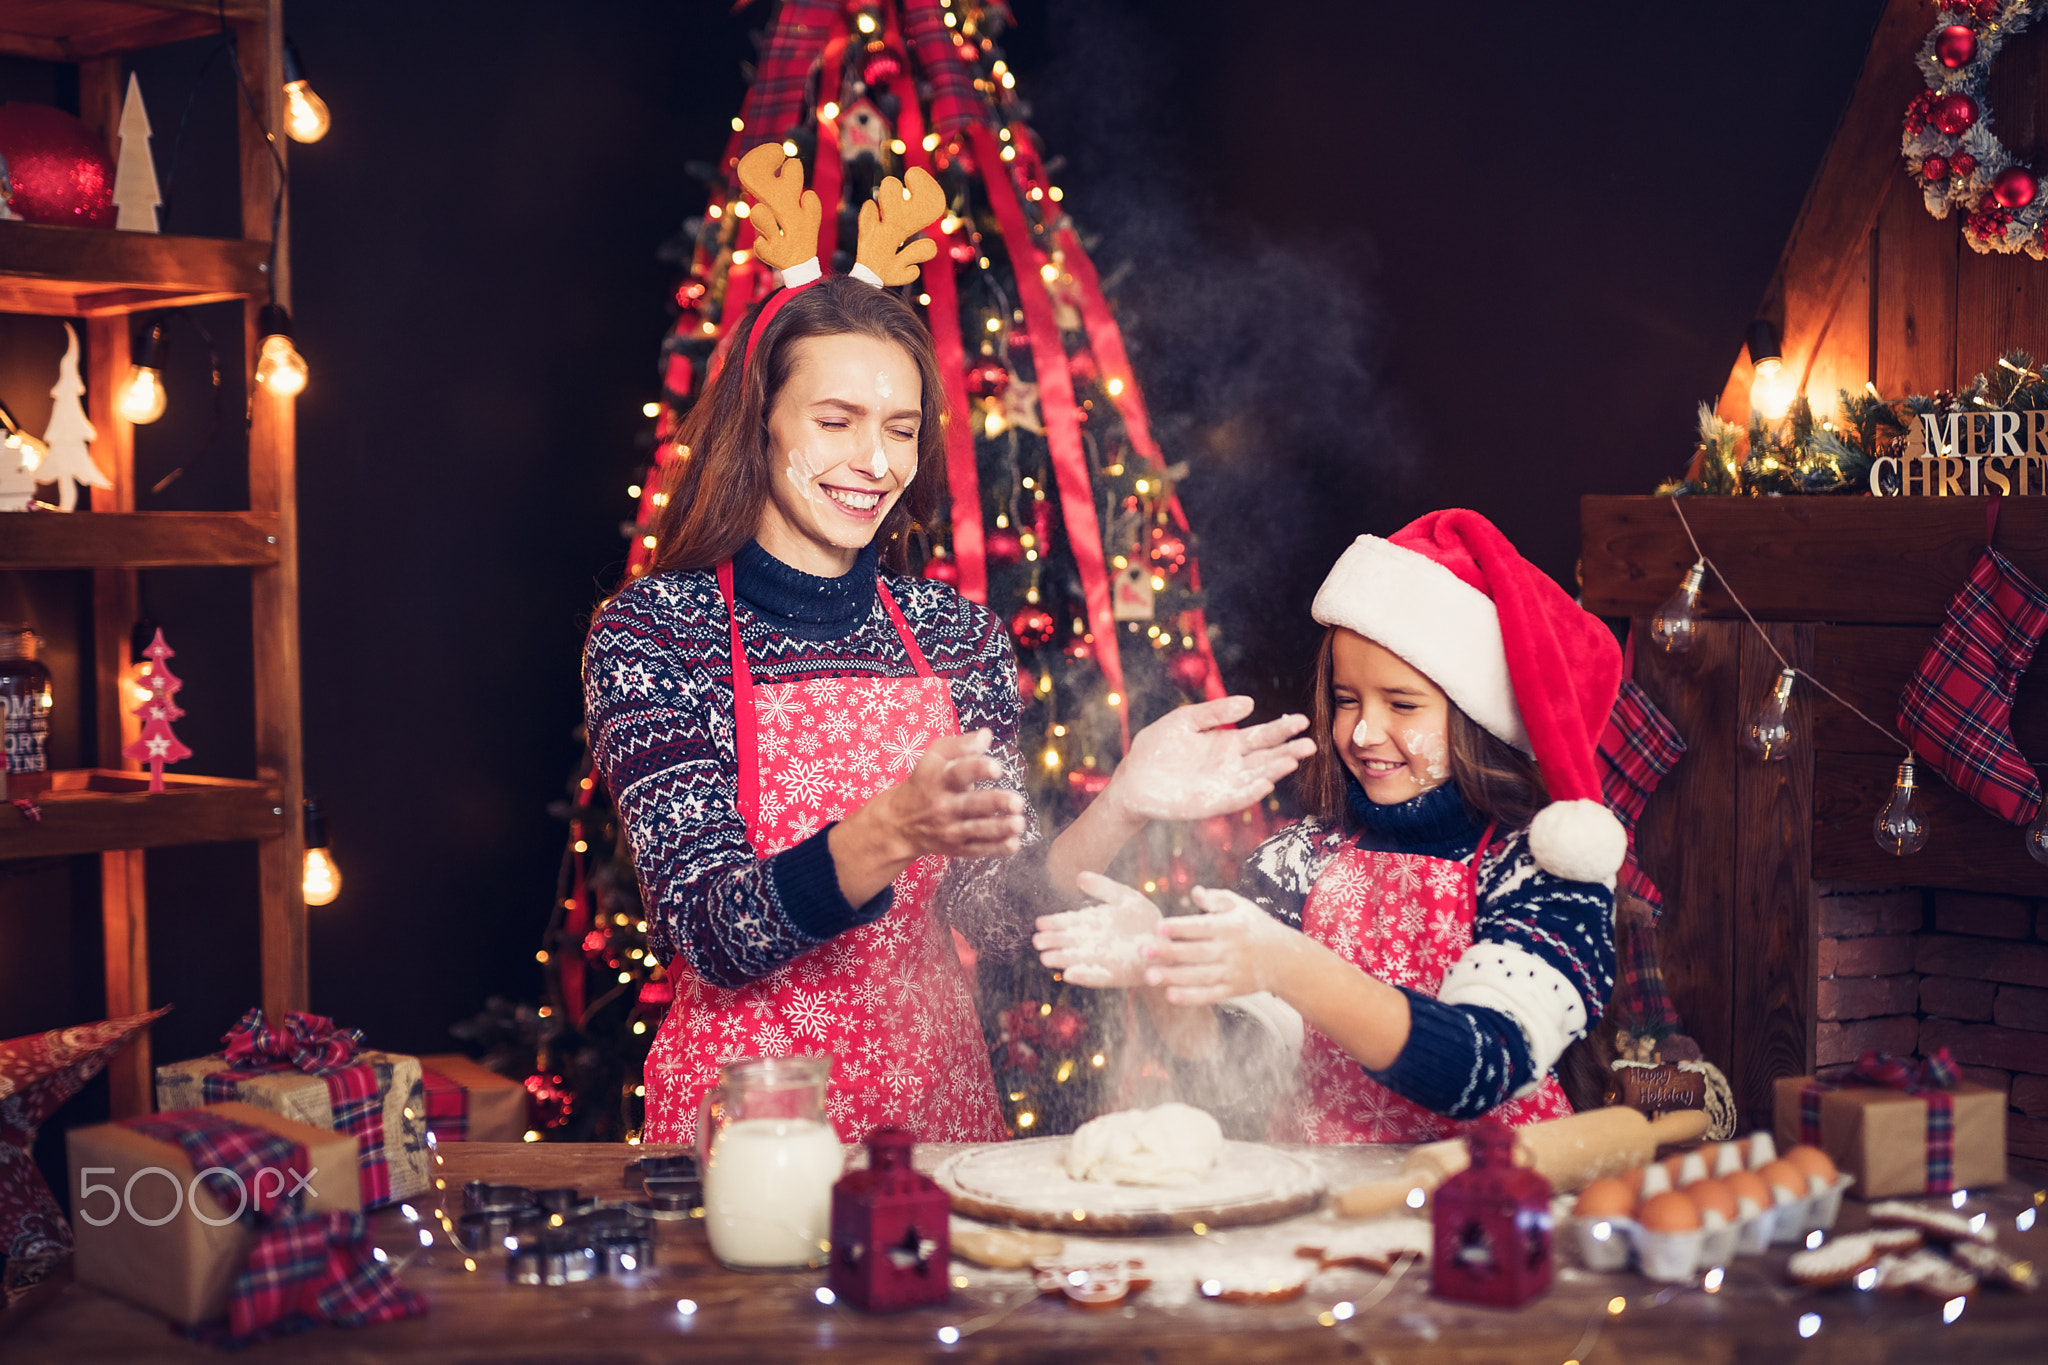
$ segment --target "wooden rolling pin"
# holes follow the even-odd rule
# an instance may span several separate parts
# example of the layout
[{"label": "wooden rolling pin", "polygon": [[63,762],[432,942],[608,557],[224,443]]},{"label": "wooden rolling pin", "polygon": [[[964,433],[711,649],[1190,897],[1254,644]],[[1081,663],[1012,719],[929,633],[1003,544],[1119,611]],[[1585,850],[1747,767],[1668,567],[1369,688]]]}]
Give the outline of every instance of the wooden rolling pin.
[{"label": "wooden rolling pin", "polygon": [[[1614,1176],[1651,1161],[1660,1145],[1694,1140],[1704,1135],[1708,1119],[1702,1110],[1671,1111],[1652,1121],[1634,1109],[1616,1105],[1517,1128],[1517,1164],[1533,1167],[1560,1191],[1576,1191],[1597,1179]],[[1401,1177],[1355,1187],[1338,1194],[1335,1208],[1341,1216],[1364,1219],[1388,1216],[1408,1207],[1411,1193],[1419,1188],[1426,1194],[1469,1165],[1469,1150],[1463,1138],[1419,1146],[1410,1153]]]}]

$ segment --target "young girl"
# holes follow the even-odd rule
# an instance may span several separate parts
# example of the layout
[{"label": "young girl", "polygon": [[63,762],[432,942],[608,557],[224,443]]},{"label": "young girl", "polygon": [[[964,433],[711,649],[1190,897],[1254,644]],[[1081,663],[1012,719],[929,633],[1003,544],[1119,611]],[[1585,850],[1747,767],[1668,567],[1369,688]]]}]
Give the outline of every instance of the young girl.
[{"label": "young girl", "polygon": [[[1303,716],[1230,731],[1251,709],[1247,697],[1182,708],[1139,732],[1105,793],[1059,838],[1008,861],[1037,838],[1019,780],[1017,668],[1006,631],[990,612],[937,581],[904,576],[907,529],[934,516],[943,490],[943,396],[929,335],[916,312],[874,280],[907,281],[933,246],[875,232],[864,214],[855,274],[821,279],[815,259],[818,200],[801,200],[800,168],[769,145],[742,160],[740,178],[758,199],[756,255],[783,271],[786,286],[754,310],[678,437],[689,450],[656,523],[653,568],[598,612],[584,654],[584,691],[594,760],[633,846],[652,947],[676,992],[646,1062],[646,1141],[691,1141],[701,1100],[725,1063],[744,1056],[832,1055],[829,1114],[849,1143],[886,1124],[909,1128],[925,1141],[998,1139],[1005,1134],[977,1016],[949,927],[998,958],[1023,948],[1031,915],[1109,861],[1146,820],[1226,814],[1259,800],[1310,751]],[[910,196],[892,177],[879,194]]]},{"label": "young girl", "polygon": [[[1600,802],[1594,745],[1618,694],[1621,658],[1613,637],[1473,511],[1432,513],[1387,539],[1361,536],[1339,560],[1314,600],[1313,617],[1327,627],[1316,661],[1314,754],[1301,773],[1308,816],[1258,848],[1240,879],[1245,894],[1197,889],[1198,915],[1163,919],[1139,895],[1096,875],[1080,881],[1103,905],[1041,918],[1035,946],[1076,985],[1139,985],[1170,1051],[1192,1060],[1257,1050],[1258,1022],[1276,1017],[1268,992],[1301,1017],[1293,1119],[1311,1142],[1427,1141],[1489,1111],[1520,1124],[1571,1112],[1552,1070],[1567,1045],[1595,1025],[1614,983],[1613,878],[1627,850],[1624,830]],[[1095,948],[1106,920],[1145,936],[1109,953]]]}]

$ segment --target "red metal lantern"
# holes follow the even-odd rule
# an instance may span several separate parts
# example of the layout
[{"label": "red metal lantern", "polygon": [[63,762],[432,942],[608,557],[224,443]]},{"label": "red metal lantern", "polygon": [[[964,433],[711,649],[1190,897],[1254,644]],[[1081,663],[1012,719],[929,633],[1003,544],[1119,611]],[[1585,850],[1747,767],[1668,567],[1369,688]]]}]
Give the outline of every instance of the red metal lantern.
[{"label": "red metal lantern", "polygon": [[914,1134],[886,1126],[869,1137],[869,1167],[844,1174],[833,1188],[831,1223],[832,1256],[827,1283],[838,1297],[870,1312],[886,1312],[945,1302],[950,1294],[950,1200],[931,1179],[913,1170]]},{"label": "red metal lantern", "polygon": [[1467,1133],[1472,1165],[1440,1185],[1433,1198],[1432,1293],[1443,1298],[1511,1308],[1522,1305],[1549,1287],[1553,1268],[1550,1182],[1534,1171],[1513,1166],[1514,1131],[1497,1119],[1487,1118],[1476,1122]]}]

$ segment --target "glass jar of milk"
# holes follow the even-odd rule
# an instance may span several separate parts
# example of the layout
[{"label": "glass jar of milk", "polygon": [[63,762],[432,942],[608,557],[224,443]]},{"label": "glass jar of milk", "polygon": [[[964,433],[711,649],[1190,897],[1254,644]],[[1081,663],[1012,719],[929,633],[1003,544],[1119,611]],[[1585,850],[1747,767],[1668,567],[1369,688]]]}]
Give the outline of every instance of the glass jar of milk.
[{"label": "glass jar of milk", "polygon": [[844,1155],[838,1136],[824,1115],[832,1058],[807,1056],[739,1060],[722,1067],[719,1083],[704,1097],[698,1124],[698,1148],[703,1180],[704,1218],[712,1252],[723,1265],[739,1269],[817,1268],[828,1261],[831,1191],[843,1169]]}]

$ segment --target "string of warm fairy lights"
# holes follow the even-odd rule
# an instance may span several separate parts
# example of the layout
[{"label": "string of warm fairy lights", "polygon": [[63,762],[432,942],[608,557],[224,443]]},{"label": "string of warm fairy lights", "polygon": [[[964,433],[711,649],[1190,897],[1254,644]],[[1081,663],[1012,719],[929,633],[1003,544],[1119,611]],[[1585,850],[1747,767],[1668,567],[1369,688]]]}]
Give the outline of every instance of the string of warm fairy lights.
[{"label": "string of warm fairy lights", "polygon": [[1709,571],[1781,667],[1761,708],[1741,733],[1747,749],[1762,762],[1783,761],[1796,739],[1789,714],[1793,683],[1802,678],[1904,751],[1891,794],[1872,825],[1878,846],[1898,857],[1923,849],[1929,836],[1928,824],[1913,802],[1917,787],[1914,750],[1892,729],[1878,723],[1806,669],[1794,665],[1775,644],[1701,545],[1677,496],[1668,499],[1697,557],[1678,590],[1651,619],[1651,639],[1668,654],[1688,653],[1697,639],[1698,624],[1695,612],[1705,573]]}]

